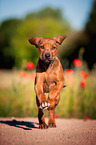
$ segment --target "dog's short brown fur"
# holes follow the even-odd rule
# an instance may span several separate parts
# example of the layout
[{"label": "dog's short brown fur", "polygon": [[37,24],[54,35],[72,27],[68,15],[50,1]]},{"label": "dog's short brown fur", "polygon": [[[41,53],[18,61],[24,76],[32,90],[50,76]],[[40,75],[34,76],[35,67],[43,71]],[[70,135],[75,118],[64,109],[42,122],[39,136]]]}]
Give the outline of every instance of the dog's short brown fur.
[{"label": "dog's short brown fur", "polygon": [[[63,69],[62,68],[61,64],[59,60],[56,56],[57,50],[58,45],[62,45],[61,44],[66,37],[65,35],[59,35],[61,36],[50,38],[45,38],[39,37],[29,38],[29,42],[33,45],[35,45],[38,49],[38,50],[40,57],[37,64],[36,69],[36,81],[35,86],[36,96],[37,94],[36,98],[38,109],[39,129],[40,128],[47,128],[49,127],[47,126],[56,127],[54,116],[54,113],[56,105],[58,105],[60,98],[60,91],[64,85]],[[45,108],[47,108],[49,111],[49,117],[48,126],[47,125],[45,122],[43,110]],[[48,98],[48,100],[45,93],[49,93]]]}]

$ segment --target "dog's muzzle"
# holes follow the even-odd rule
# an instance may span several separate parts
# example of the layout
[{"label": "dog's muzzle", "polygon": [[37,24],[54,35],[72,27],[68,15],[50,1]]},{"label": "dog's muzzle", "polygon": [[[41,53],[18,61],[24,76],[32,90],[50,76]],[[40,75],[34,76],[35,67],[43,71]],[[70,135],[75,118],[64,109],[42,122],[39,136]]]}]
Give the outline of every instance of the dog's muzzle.
[{"label": "dog's muzzle", "polygon": [[50,58],[50,53],[45,53],[45,58],[48,58],[46,59]]}]

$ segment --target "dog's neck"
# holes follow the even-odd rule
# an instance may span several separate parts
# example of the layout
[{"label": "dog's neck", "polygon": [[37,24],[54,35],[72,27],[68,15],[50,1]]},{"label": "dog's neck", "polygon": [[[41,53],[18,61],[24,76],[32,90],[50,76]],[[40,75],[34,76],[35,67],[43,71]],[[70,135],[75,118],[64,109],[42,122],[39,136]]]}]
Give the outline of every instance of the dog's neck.
[{"label": "dog's neck", "polygon": [[39,58],[39,63],[43,70],[46,71],[51,65],[52,67],[52,65],[54,61],[55,60],[52,60],[48,62],[44,61]]}]

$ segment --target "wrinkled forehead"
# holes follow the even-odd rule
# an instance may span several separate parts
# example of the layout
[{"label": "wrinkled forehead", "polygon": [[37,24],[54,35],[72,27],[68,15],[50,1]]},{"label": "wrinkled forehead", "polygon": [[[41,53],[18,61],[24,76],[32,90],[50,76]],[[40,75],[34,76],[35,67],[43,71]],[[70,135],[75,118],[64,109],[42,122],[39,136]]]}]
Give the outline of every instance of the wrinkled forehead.
[{"label": "wrinkled forehead", "polygon": [[42,44],[45,46],[47,45],[51,46],[56,45],[56,41],[53,39],[49,38],[45,38],[39,43]]}]

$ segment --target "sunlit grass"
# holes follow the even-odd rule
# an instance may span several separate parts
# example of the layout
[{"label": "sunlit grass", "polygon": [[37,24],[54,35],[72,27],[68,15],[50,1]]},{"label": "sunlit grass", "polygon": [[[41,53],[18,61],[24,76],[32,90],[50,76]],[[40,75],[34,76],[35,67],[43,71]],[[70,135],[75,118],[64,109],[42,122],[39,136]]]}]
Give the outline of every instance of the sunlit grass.
[{"label": "sunlit grass", "polygon": [[[7,75],[6,82],[5,80],[6,85],[2,84],[5,86],[0,86],[1,90],[0,88],[0,116],[19,116],[17,117],[24,116],[37,116],[36,103],[35,99],[34,84],[33,79],[31,79],[29,74],[27,73],[26,79],[24,75],[22,76],[18,76],[20,75],[20,71],[19,74],[17,71],[17,73],[15,72],[15,76],[14,73],[14,72],[9,72],[5,71],[7,72],[1,72],[5,74],[3,75],[2,73],[2,77],[5,77],[3,76]],[[9,78],[9,83],[8,80],[8,76]],[[14,77],[10,77],[13,75]]]},{"label": "sunlit grass", "polygon": [[85,118],[83,117],[88,116],[90,118],[96,118],[96,75],[95,73],[91,73],[89,77],[86,81],[86,85],[84,89],[81,87],[80,82],[82,78],[80,76],[78,70],[77,72],[75,71],[72,75],[72,81],[71,79],[72,83],[71,86],[68,87],[68,85],[66,88],[62,89],[61,94],[61,99],[59,104],[56,109],[56,111],[59,115],[60,117],[77,118]]},{"label": "sunlit grass", "polygon": [[[37,112],[36,100],[34,88],[34,72],[26,72],[26,75],[20,75],[20,72],[8,71],[2,71],[0,74],[0,116],[4,116],[4,117],[8,116],[12,116],[21,117],[21,116],[26,117],[32,117],[30,116],[36,117],[38,113]],[[92,119],[96,118],[96,72],[94,71],[88,72],[88,77],[85,82],[85,86],[83,89],[82,87],[80,84],[80,83],[82,80],[82,76],[80,76],[80,71],[76,70],[73,70],[73,72],[68,79],[65,74],[64,72],[65,79],[65,83],[66,87],[61,90],[61,96],[59,104],[56,108],[56,115],[57,113],[59,117],[70,118],[83,118],[86,116],[87,116],[91,119]],[[45,112],[44,110],[46,117],[48,114],[47,109]]]}]

